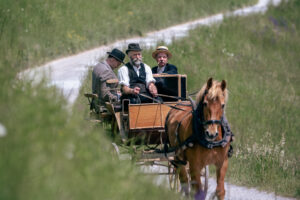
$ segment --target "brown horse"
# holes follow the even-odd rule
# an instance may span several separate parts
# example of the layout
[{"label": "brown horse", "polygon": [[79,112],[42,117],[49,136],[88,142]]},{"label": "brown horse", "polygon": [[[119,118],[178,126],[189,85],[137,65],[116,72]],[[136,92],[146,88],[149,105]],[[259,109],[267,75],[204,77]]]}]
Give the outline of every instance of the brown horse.
[{"label": "brown horse", "polygon": [[[224,184],[224,180],[228,164],[228,152],[230,144],[230,139],[231,135],[225,134],[224,128],[222,128],[222,119],[228,95],[226,87],[226,81],[218,82],[210,78],[198,93],[196,99],[196,105],[192,106],[192,103],[182,103],[175,106],[179,109],[171,109],[167,116],[165,128],[169,139],[170,146],[176,149],[175,165],[177,168],[183,192],[188,193],[188,187],[184,187],[187,185],[192,185],[195,193],[195,199],[205,199],[206,193],[202,188],[200,176],[201,171],[205,166],[213,164],[216,166],[217,184],[215,196],[216,194],[219,199],[224,199],[225,193]],[[189,166],[189,173],[185,164],[186,165],[187,162]],[[190,177],[190,182],[188,177]]]}]

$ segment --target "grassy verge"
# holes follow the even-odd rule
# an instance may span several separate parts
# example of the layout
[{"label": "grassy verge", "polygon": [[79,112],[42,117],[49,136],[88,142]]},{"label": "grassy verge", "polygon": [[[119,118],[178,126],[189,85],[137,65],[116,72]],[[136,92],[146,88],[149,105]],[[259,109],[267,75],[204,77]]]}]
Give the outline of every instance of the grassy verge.
[{"label": "grassy verge", "polygon": [[[252,186],[265,190],[272,191],[278,194],[296,197],[300,198],[300,182],[299,160],[300,150],[299,146],[300,112],[299,89],[300,83],[299,49],[300,37],[299,11],[300,7],[299,1],[292,0],[287,3],[283,3],[280,7],[271,9],[266,14],[240,18],[228,18],[222,24],[212,27],[203,27],[191,32],[189,38],[176,42],[168,48],[173,52],[173,57],[170,62],[175,64],[179,67],[179,71],[188,75],[188,84],[190,92],[200,88],[210,76],[219,80],[226,79],[230,93],[227,109],[227,115],[236,137],[234,157],[230,161],[228,180],[237,184]],[[151,51],[144,52],[145,62],[154,67],[154,61],[151,57]]]},{"label": "grassy verge", "polygon": [[215,13],[232,9],[255,3],[257,0],[227,0],[229,1],[215,0],[208,1],[202,0],[195,0],[189,1],[179,0],[175,2],[171,0],[167,0],[163,3],[158,0],[144,1],[128,0],[107,0],[95,1],[89,0],[85,1],[77,0],[60,0],[52,1],[24,0],[18,1],[2,0],[0,3],[0,59],[3,65],[13,67],[19,70],[36,65],[57,57],[73,54],[77,52],[109,43],[118,39],[133,36],[139,36],[151,30],[155,30],[172,25]]},{"label": "grassy verge", "polygon": [[101,127],[94,125],[83,119],[83,112],[87,114],[85,102],[71,112],[66,110],[64,99],[55,88],[47,88],[45,82],[33,87],[30,83],[18,82],[16,80],[11,91],[7,90],[0,97],[0,108],[1,112],[0,121],[1,128],[5,127],[7,131],[0,130],[0,199],[30,199],[79,199],[158,199],[163,198],[180,199],[177,195],[164,188],[160,188],[152,184],[150,177],[145,177],[138,172],[129,161],[120,161],[114,156],[111,144],[106,136],[102,134]]}]

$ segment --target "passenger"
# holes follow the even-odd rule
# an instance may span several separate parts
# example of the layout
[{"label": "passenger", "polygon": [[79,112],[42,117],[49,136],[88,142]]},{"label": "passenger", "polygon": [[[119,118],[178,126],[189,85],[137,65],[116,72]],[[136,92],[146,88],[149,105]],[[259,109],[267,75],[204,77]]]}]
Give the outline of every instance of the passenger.
[{"label": "passenger", "polygon": [[[118,98],[116,89],[118,85],[117,78],[117,77],[113,70],[119,67],[123,61],[125,57],[125,54],[121,51],[115,48],[110,52],[107,52],[108,56],[105,60],[97,64],[94,68],[92,74],[92,91],[93,93],[98,95],[98,102],[93,101],[91,106],[96,109],[98,107],[94,105],[105,105],[105,102],[117,102]],[[116,82],[112,83],[108,83],[106,82],[110,79],[116,79]]]},{"label": "passenger", "polygon": [[156,60],[158,65],[152,68],[152,73],[155,74],[159,74],[163,73],[170,74],[178,74],[177,67],[174,65],[168,63],[168,58],[169,60],[172,56],[171,52],[170,52],[166,46],[160,46],[152,53],[152,57]]},{"label": "passenger", "polygon": [[[153,51],[152,56],[157,62],[157,66],[153,67],[152,69],[152,73],[155,74],[178,74],[177,67],[174,65],[168,63],[168,58],[169,60],[172,56],[171,52],[170,52],[166,46],[158,46],[154,52]],[[177,91],[178,90],[174,88],[176,87],[171,87],[169,86],[174,84],[174,79],[173,81],[169,78],[161,78],[157,77],[155,78],[156,82],[155,84],[156,86],[159,94],[171,96],[178,96]],[[165,97],[165,96],[161,98],[165,101],[177,101],[177,99],[175,98],[169,97]]]},{"label": "passenger", "polygon": [[154,99],[161,100],[157,95],[157,89],[155,85],[155,80],[153,77],[151,69],[148,65],[142,62],[142,56],[141,49],[138,43],[130,43],[126,52],[130,60],[130,61],[121,67],[118,71],[119,84],[121,85],[121,90],[122,94],[121,99],[129,99],[131,104],[142,103],[149,103],[154,101],[151,99],[153,96]]}]

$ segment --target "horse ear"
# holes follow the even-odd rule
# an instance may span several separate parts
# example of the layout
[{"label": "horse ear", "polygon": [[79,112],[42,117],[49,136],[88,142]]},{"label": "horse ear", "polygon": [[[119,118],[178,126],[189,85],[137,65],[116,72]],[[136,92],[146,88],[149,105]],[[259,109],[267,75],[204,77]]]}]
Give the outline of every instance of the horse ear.
[{"label": "horse ear", "polygon": [[223,92],[225,89],[227,84],[225,80],[222,80],[221,84],[221,88]]},{"label": "horse ear", "polygon": [[213,78],[211,77],[210,77],[207,82],[206,90],[209,90],[211,87],[213,82]]}]

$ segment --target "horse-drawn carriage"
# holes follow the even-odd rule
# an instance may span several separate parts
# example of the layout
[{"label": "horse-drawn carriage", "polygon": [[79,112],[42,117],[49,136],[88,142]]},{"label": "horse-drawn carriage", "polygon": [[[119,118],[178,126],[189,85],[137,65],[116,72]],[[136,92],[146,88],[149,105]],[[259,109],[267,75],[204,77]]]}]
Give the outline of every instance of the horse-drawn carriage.
[{"label": "horse-drawn carriage", "polygon": [[[197,105],[187,99],[187,93],[186,75],[175,74],[177,75],[155,75],[155,77],[168,79],[172,85],[173,95],[160,95],[173,100],[162,103],[158,102],[138,104],[132,104],[126,99],[121,102],[121,105],[115,105],[108,101],[104,107],[97,109],[101,112],[90,111],[102,122],[107,122],[111,124],[111,130],[113,134],[121,139],[123,145],[133,149],[135,159],[138,164],[147,165],[154,165],[165,166],[169,171],[156,174],[168,175],[171,189],[187,193],[191,190],[189,186],[180,186],[179,175],[181,179],[180,182],[192,183],[196,192],[201,199],[207,191],[208,187],[208,164],[215,164],[217,167],[218,178],[223,182],[223,186],[218,184],[217,190],[217,195],[224,198],[224,178],[227,166],[227,154],[231,136],[224,134],[221,120],[227,94],[226,89],[226,82],[219,83],[210,79],[203,87],[204,89],[200,91],[197,97]],[[202,120],[200,127],[195,127],[200,129],[207,146],[196,145],[198,138],[191,132],[198,132],[193,125],[193,118],[199,119],[193,115],[200,112]],[[209,104],[213,104],[219,114],[212,119],[205,112],[216,112],[209,109]],[[202,160],[192,158],[193,154],[199,157],[199,152],[209,155]],[[224,158],[216,158],[222,162],[211,161],[213,156],[216,156],[221,153]],[[91,94],[84,94],[90,101],[98,96]],[[115,151],[119,153],[119,145],[113,144]],[[213,92],[213,95],[209,94],[211,90],[219,90]],[[186,165],[186,160],[190,163]],[[190,169],[192,173],[188,175]],[[217,142],[213,142],[218,138]]]}]

